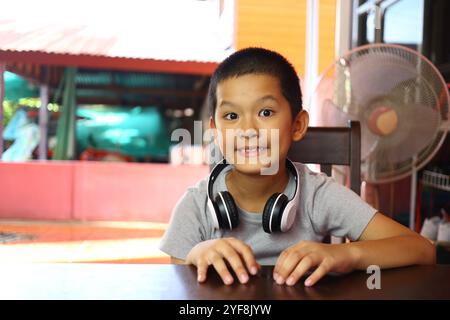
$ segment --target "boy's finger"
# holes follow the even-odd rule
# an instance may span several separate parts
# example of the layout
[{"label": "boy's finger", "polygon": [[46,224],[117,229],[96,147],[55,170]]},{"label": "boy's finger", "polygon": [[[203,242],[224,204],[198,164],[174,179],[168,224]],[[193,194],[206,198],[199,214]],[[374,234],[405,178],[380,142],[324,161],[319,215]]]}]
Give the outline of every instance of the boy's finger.
[{"label": "boy's finger", "polygon": [[275,281],[280,285],[284,283],[293,270],[296,268],[300,261],[300,258],[295,254],[289,254],[280,266],[274,277]]},{"label": "boy's finger", "polygon": [[228,269],[222,257],[217,256],[212,262],[213,265],[215,269],[222,279],[225,284],[229,285],[233,283],[233,278]]},{"label": "boy's finger", "polygon": [[321,263],[317,269],[307,278],[305,282],[305,286],[311,286],[313,285],[323,277],[330,271],[330,268],[326,265],[323,263]]},{"label": "boy's finger", "polygon": [[238,277],[241,283],[246,283],[248,280],[248,275],[240,256],[235,250],[232,246],[227,246],[223,248],[220,251],[227,262],[230,264],[235,273]]},{"label": "boy's finger", "polygon": [[304,258],[300,261],[296,267],[292,272],[287,278],[286,280],[286,284],[291,286],[297,283],[298,280],[308,271],[316,264],[314,258],[312,258],[310,254]]},{"label": "boy's finger", "polygon": [[305,250],[299,249],[285,254],[284,257],[280,257],[281,259],[277,263],[276,267],[274,271],[274,277],[275,281],[279,284],[283,284],[287,278],[293,271],[297,266],[302,259],[312,259],[308,257],[308,252]]},{"label": "boy's finger", "polygon": [[283,265],[285,260],[289,254],[288,255],[288,251],[284,250],[280,255],[276,263],[273,271],[273,275],[274,279],[278,277],[279,271],[280,270],[282,265]]},{"label": "boy's finger", "polygon": [[238,252],[240,253],[244,260],[246,265],[249,272],[253,275],[257,274],[258,270],[260,269],[260,265],[258,264],[250,247],[244,243],[236,239],[228,239],[228,243]]},{"label": "boy's finger", "polygon": [[206,261],[202,261],[197,264],[197,278],[198,282],[202,282],[206,281],[207,275],[208,263],[207,265]]}]

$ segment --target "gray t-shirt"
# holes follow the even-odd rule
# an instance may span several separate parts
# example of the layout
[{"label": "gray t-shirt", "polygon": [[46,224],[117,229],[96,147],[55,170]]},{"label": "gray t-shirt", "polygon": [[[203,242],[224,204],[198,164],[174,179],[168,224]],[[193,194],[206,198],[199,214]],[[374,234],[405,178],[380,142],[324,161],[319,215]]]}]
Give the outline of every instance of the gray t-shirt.
[{"label": "gray t-shirt", "polygon": [[[290,230],[284,233],[277,233],[269,234],[264,231],[262,225],[262,214],[245,211],[238,207],[240,222],[237,228],[230,230],[215,229],[207,205],[207,190],[208,176],[201,180],[194,186],[188,188],[173,210],[169,225],[160,244],[160,249],[174,258],[184,259],[193,247],[200,242],[207,240],[228,237],[233,237],[239,239],[249,245],[252,249],[258,262],[262,265],[275,265],[280,253],[287,248],[303,240],[321,242],[325,236],[329,234],[338,237],[347,237],[352,240],[358,239],[374,215],[378,211],[366,203],[355,193],[324,174],[312,172],[306,165],[294,162],[299,174],[300,186],[300,195],[296,218]],[[220,191],[227,191],[225,176],[232,168],[231,164],[218,175],[213,187],[213,198]],[[295,191],[295,179],[291,176],[284,192],[290,200],[293,196]]]}]

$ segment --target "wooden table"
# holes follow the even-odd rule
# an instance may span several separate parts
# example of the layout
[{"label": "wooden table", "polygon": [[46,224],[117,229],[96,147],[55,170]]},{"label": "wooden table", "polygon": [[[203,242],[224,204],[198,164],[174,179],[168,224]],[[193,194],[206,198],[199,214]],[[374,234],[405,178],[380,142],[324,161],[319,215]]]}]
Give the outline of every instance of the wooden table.
[{"label": "wooden table", "polygon": [[213,300],[218,299],[251,300],[281,299],[285,300],[298,299],[342,299],[346,300],[359,299],[450,299],[450,266],[446,265],[408,267],[381,271],[381,289],[368,290],[366,281],[370,275],[364,272],[355,272],[350,274],[328,276],[309,289],[300,283],[293,287],[277,285],[272,278],[272,267],[264,267],[259,275],[251,277],[248,284],[243,285],[236,282],[230,286],[223,285],[215,272],[210,272],[209,281],[203,284],[196,283],[196,270],[191,266],[178,265],[108,264],[2,264],[0,268],[0,299],[116,299]]}]

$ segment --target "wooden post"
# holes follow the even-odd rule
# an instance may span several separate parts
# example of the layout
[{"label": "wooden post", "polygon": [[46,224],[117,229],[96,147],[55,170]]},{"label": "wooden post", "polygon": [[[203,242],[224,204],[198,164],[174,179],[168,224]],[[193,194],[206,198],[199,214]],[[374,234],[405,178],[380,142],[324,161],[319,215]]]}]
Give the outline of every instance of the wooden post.
[{"label": "wooden post", "polygon": [[47,107],[48,103],[48,84],[44,84],[40,86],[40,94],[41,106],[39,112],[39,125],[40,131],[39,154],[39,160],[47,160],[47,138],[48,116],[48,111]]},{"label": "wooden post", "polygon": [[48,95],[48,70],[45,66],[41,68],[42,75],[41,78],[42,82],[40,86],[40,96],[41,106],[39,112],[39,117],[40,139],[38,153],[39,160],[47,160],[47,142],[48,120],[48,110],[47,108],[49,100]]}]

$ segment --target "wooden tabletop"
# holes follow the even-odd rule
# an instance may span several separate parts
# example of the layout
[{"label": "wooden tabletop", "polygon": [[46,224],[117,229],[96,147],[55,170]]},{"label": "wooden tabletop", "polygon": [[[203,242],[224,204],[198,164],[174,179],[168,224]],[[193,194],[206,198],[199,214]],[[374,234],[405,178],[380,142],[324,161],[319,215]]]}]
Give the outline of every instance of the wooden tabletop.
[{"label": "wooden tabletop", "polygon": [[236,282],[230,286],[223,285],[215,272],[211,271],[207,283],[199,284],[196,280],[196,271],[194,267],[181,265],[129,264],[75,264],[0,264],[0,299],[102,299],[201,300],[232,299],[236,300],[317,299],[450,299],[450,265],[416,266],[381,271],[381,289],[368,289],[367,280],[370,275],[364,272],[355,272],[345,275],[330,275],[320,281],[314,287],[306,288],[302,282],[292,287],[276,284],[271,276],[273,267],[265,266],[258,276],[251,276],[250,282],[244,285]]}]

